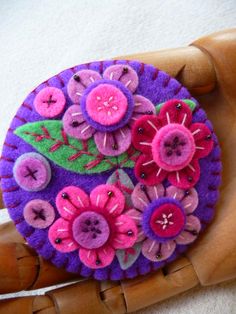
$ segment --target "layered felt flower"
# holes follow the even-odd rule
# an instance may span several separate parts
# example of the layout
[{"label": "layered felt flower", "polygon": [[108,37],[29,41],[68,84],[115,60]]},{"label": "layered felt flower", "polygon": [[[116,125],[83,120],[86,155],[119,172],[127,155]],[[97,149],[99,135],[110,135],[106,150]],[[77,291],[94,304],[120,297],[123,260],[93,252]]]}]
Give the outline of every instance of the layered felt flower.
[{"label": "layered felt flower", "polygon": [[211,152],[214,143],[212,137],[211,131],[204,123],[192,123],[192,113],[189,107],[184,101],[173,99],[164,104],[161,108],[159,114],[150,116],[146,115],[138,119],[134,124],[132,131],[132,142],[136,149],[142,152],[135,165],[135,174],[139,181],[148,185],[154,185],[160,183],[167,178],[170,183],[180,188],[187,189],[194,186],[200,178],[200,172],[199,159],[205,157]]},{"label": "layered felt flower", "polygon": [[106,184],[97,186],[88,196],[84,191],[77,187],[73,186],[66,187],[56,196],[56,203],[58,211],[61,217],[49,228],[49,239],[51,243],[58,251],[66,253],[77,250],[81,261],[87,266],[94,269],[98,268],[102,268],[109,265],[114,260],[116,249],[125,249],[133,246],[137,238],[137,228],[135,222],[127,215],[123,213],[125,206],[125,199],[121,191],[113,185]]},{"label": "layered felt flower", "polygon": [[107,68],[104,72],[102,77],[98,72],[91,70],[82,70],[76,73],[70,80],[67,88],[68,94],[75,105],[70,106],[64,115],[63,120],[63,126],[66,133],[73,137],[83,140],[87,140],[93,136],[98,149],[103,155],[112,156],[118,155],[126,151],[131,144],[131,126],[140,116],[155,113],[155,106],[146,98],[140,95],[134,94],[139,84],[139,79],[135,70],[131,67],[127,65],[114,65]]},{"label": "layered felt flower", "polygon": [[192,214],[198,205],[198,195],[195,189],[183,190],[174,186],[170,186],[166,188],[161,184],[152,186],[145,186],[138,182],[132,193],[132,198],[133,204],[136,209],[130,209],[127,213],[136,223],[139,230],[137,242],[142,242],[142,254],[148,259],[155,262],[166,260],[174,253],[177,244],[184,245],[191,243],[196,239],[201,229],[201,225],[199,219]]}]

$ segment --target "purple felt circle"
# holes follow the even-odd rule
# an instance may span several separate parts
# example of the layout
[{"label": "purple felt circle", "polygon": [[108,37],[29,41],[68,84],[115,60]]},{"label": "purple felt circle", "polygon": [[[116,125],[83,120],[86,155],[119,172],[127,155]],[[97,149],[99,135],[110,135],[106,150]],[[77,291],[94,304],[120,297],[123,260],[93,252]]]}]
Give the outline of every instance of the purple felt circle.
[{"label": "purple felt circle", "polygon": [[24,208],[24,217],[27,223],[31,226],[37,229],[42,229],[46,228],[52,224],[55,218],[55,213],[54,209],[51,204],[46,201],[39,199],[34,199],[27,203],[25,207]]},{"label": "purple felt circle", "polygon": [[93,249],[101,247],[106,243],[109,237],[110,231],[109,225],[105,218],[100,214],[93,211],[85,211],[77,217],[73,223],[72,229],[74,238],[78,244],[84,248],[89,249]]},{"label": "purple felt circle", "polygon": [[[201,175],[195,188],[199,196],[199,202],[194,214],[202,223],[202,231],[214,216],[214,207],[219,196],[218,190],[221,180],[221,169],[220,150],[217,138],[213,131],[212,126],[206,115],[205,111],[201,109],[197,102],[181,84],[164,72],[157,69],[151,65],[141,63],[136,61],[117,60],[111,61],[93,62],[76,66],[61,72],[40,85],[26,97],[11,124],[5,140],[0,163],[0,172],[4,203],[18,230],[29,244],[33,248],[43,257],[50,261],[56,266],[65,268],[67,271],[77,273],[85,277],[93,277],[99,280],[119,280],[149,273],[151,269],[159,269],[175,259],[190,246],[177,244],[175,250],[167,260],[159,262],[152,262],[140,254],[135,263],[125,270],[121,270],[117,257],[113,260],[112,264],[104,268],[95,270],[90,269],[82,264],[79,258],[78,251],[64,254],[55,250],[48,240],[48,228],[42,229],[37,229],[28,224],[23,215],[25,204],[34,199],[50,200],[56,210],[55,200],[57,193],[67,186],[78,186],[89,194],[97,185],[105,184],[109,176],[113,173],[115,169],[96,174],[79,174],[66,170],[52,162],[50,163],[53,175],[50,186],[38,192],[27,192],[18,185],[12,175],[14,163],[22,154],[37,151],[14,134],[14,130],[26,123],[42,121],[42,117],[36,111],[33,104],[35,98],[39,91],[48,86],[59,88],[64,94],[67,100],[64,111],[74,104],[67,96],[67,84],[74,74],[81,70],[91,70],[97,72],[101,76],[108,67],[115,64],[129,64],[137,73],[140,82],[134,93],[145,97],[155,104],[162,103],[170,99],[189,99],[197,104],[193,112],[193,123],[203,123],[210,128],[214,142],[214,147],[210,154],[205,158],[200,159]],[[123,170],[128,174],[134,185],[138,184],[133,169],[125,168]]]},{"label": "purple felt circle", "polygon": [[[104,132],[111,132],[121,128],[125,126],[130,120],[131,119],[134,107],[134,102],[133,97],[131,93],[123,84],[118,81],[104,80],[99,80],[90,85],[84,92],[84,93],[81,99],[81,109],[84,117],[90,125],[96,129],[96,130]],[[104,125],[100,123],[99,123],[91,118],[87,110],[87,99],[94,88],[98,88],[97,87],[102,84],[102,85],[107,84],[113,86],[121,91],[124,96],[126,97],[128,106],[124,116],[123,114],[123,118],[116,123],[111,125]]]},{"label": "purple felt circle", "polygon": [[189,164],[192,159],[195,152],[195,144],[193,136],[189,130],[185,126],[178,124],[173,123],[165,126],[160,129],[156,134],[152,142],[152,149],[153,157],[155,161],[159,166],[165,170],[169,171],[173,171],[182,169]]},{"label": "purple felt circle", "polygon": [[171,203],[165,203],[167,204],[163,204],[160,206],[155,208],[150,219],[150,226],[155,234],[160,238],[175,238],[183,229],[185,222],[185,215],[183,211],[180,207],[175,204]]},{"label": "purple felt circle", "polygon": [[33,153],[26,153],[20,156],[16,161],[13,169],[14,177],[19,186],[23,189],[27,191],[39,191],[43,189],[47,186],[50,181],[51,177],[51,169],[49,164],[47,160],[41,155],[37,153],[31,152]]},{"label": "purple felt circle", "polygon": [[[176,237],[180,234],[186,221],[186,216],[183,209],[181,203],[173,198],[165,197],[161,197],[151,202],[143,212],[142,221],[142,225],[144,233],[147,237],[162,243],[171,240]],[[172,214],[176,213],[176,217],[170,220],[176,223],[172,226],[170,226],[165,230],[161,230],[158,225],[154,226],[157,220],[164,220],[160,217],[163,213],[167,214],[172,213]]]}]

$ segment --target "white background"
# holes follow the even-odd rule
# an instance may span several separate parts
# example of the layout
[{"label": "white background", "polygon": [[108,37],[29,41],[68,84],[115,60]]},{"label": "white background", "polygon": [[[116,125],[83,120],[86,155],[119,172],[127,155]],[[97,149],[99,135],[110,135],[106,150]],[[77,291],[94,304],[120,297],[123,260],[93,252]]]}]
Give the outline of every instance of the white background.
[{"label": "white background", "polygon": [[[2,145],[6,130],[18,107],[29,92],[41,82],[64,69],[83,62],[114,57],[120,55],[166,48],[185,46],[195,39],[215,31],[235,26],[236,10],[236,0],[152,0],[86,0],[0,0],[0,149]],[[142,311],[141,313],[177,314],[236,313],[236,281],[212,287],[204,288],[198,288]],[[0,216],[1,222],[7,218],[4,211]]]}]

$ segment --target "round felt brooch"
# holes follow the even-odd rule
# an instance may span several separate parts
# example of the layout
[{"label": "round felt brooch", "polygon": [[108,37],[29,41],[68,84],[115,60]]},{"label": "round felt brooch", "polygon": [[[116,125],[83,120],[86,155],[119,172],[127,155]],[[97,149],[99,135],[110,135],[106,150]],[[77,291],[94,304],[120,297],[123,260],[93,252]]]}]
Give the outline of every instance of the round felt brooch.
[{"label": "round felt brooch", "polygon": [[5,204],[17,229],[31,246],[42,256],[57,266],[86,277],[93,277],[100,280],[131,278],[157,269],[174,260],[186,250],[196,239],[213,217],[221,176],[220,148],[211,124],[198,103],[178,81],[150,65],[132,61],[117,60],[111,61],[94,62],[73,67],[62,72],[41,84],[29,94],[19,109],[12,122],[7,134],[1,158],[0,171],[3,194]]}]

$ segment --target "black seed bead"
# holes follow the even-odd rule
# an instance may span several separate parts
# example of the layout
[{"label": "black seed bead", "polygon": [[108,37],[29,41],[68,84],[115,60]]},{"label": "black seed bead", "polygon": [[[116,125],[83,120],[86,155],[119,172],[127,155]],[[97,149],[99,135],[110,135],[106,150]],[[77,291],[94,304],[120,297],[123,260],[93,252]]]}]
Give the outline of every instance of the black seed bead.
[{"label": "black seed bead", "polygon": [[108,191],[107,194],[109,197],[113,196],[113,192],[112,191]]},{"label": "black seed bead", "polygon": [[190,190],[186,190],[185,193],[186,196],[190,195]]},{"label": "black seed bead", "polygon": [[60,244],[62,241],[62,239],[58,238],[56,238],[55,241],[56,244]]},{"label": "black seed bead", "polygon": [[129,68],[125,67],[123,69],[123,74],[127,74],[128,73],[128,69]]},{"label": "black seed bead", "polygon": [[140,127],[138,129],[138,133],[141,134],[144,132],[144,129]]},{"label": "black seed bead", "polygon": [[100,265],[101,263],[101,262],[98,258],[95,263],[97,264],[95,265]]},{"label": "black seed bead", "polygon": [[71,125],[73,126],[71,127],[78,127],[80,125],[78,121],[72,121]]},{"label": "black seed bead", "polygon": [[153,112],[149,110],[149,111],[146,112],[147,115],[152,115],[153,113]]},{"label": "black seed bead", "polygon": [[157,259],[160,259],[162,257],[161,253],[157,253],[156,256]]},{"label": "black seed bead", "polygon": [[62,196],[63,199],[69,199],[69,195],[65,192],[63,192],[61,196]]},{"label": "black seed bead", "polygon": [[117,144],[113,144],[112,147],[113,150],[117,150],[118,149],[118,145]]},{"label": "black seed bead", "polygon": [[196,236],[197,234],[198,236],[198,233],[195,229],[194,231],[193,229],[192,234]]},{"label": "black seed bead", "polygon": [[128,236],[132,236],[133,235],[133,231],[131,230],[130,229],[127,233]]},{"label": "black seed bead", "polygon": [[80,82],[80,76],[75,74],[73,77],[75,81]]},{"label": "black seed bead", "polygon": [[206,140],[211,140],[212,139],[212,135],[210,134],[206,136]]},{"label": "black seed bead", "polygon": [[140,177],[143,179],[146,177],[145,173],[141,173]]},{"label": "black seed bead", "polygon": [[188,178],[189,183],[190,182],[194,181],[193,180],[193,179],[190,175]]},{"label": "black seed bead", "polygon": [[178,110],[182,108],[182,106],[179,102],[176,106],[176,107]]},{"label": "black seed bead", "polygon": [[146,186],[142,184],[141,183],[140,188],[142,191],[146,191]]}]

